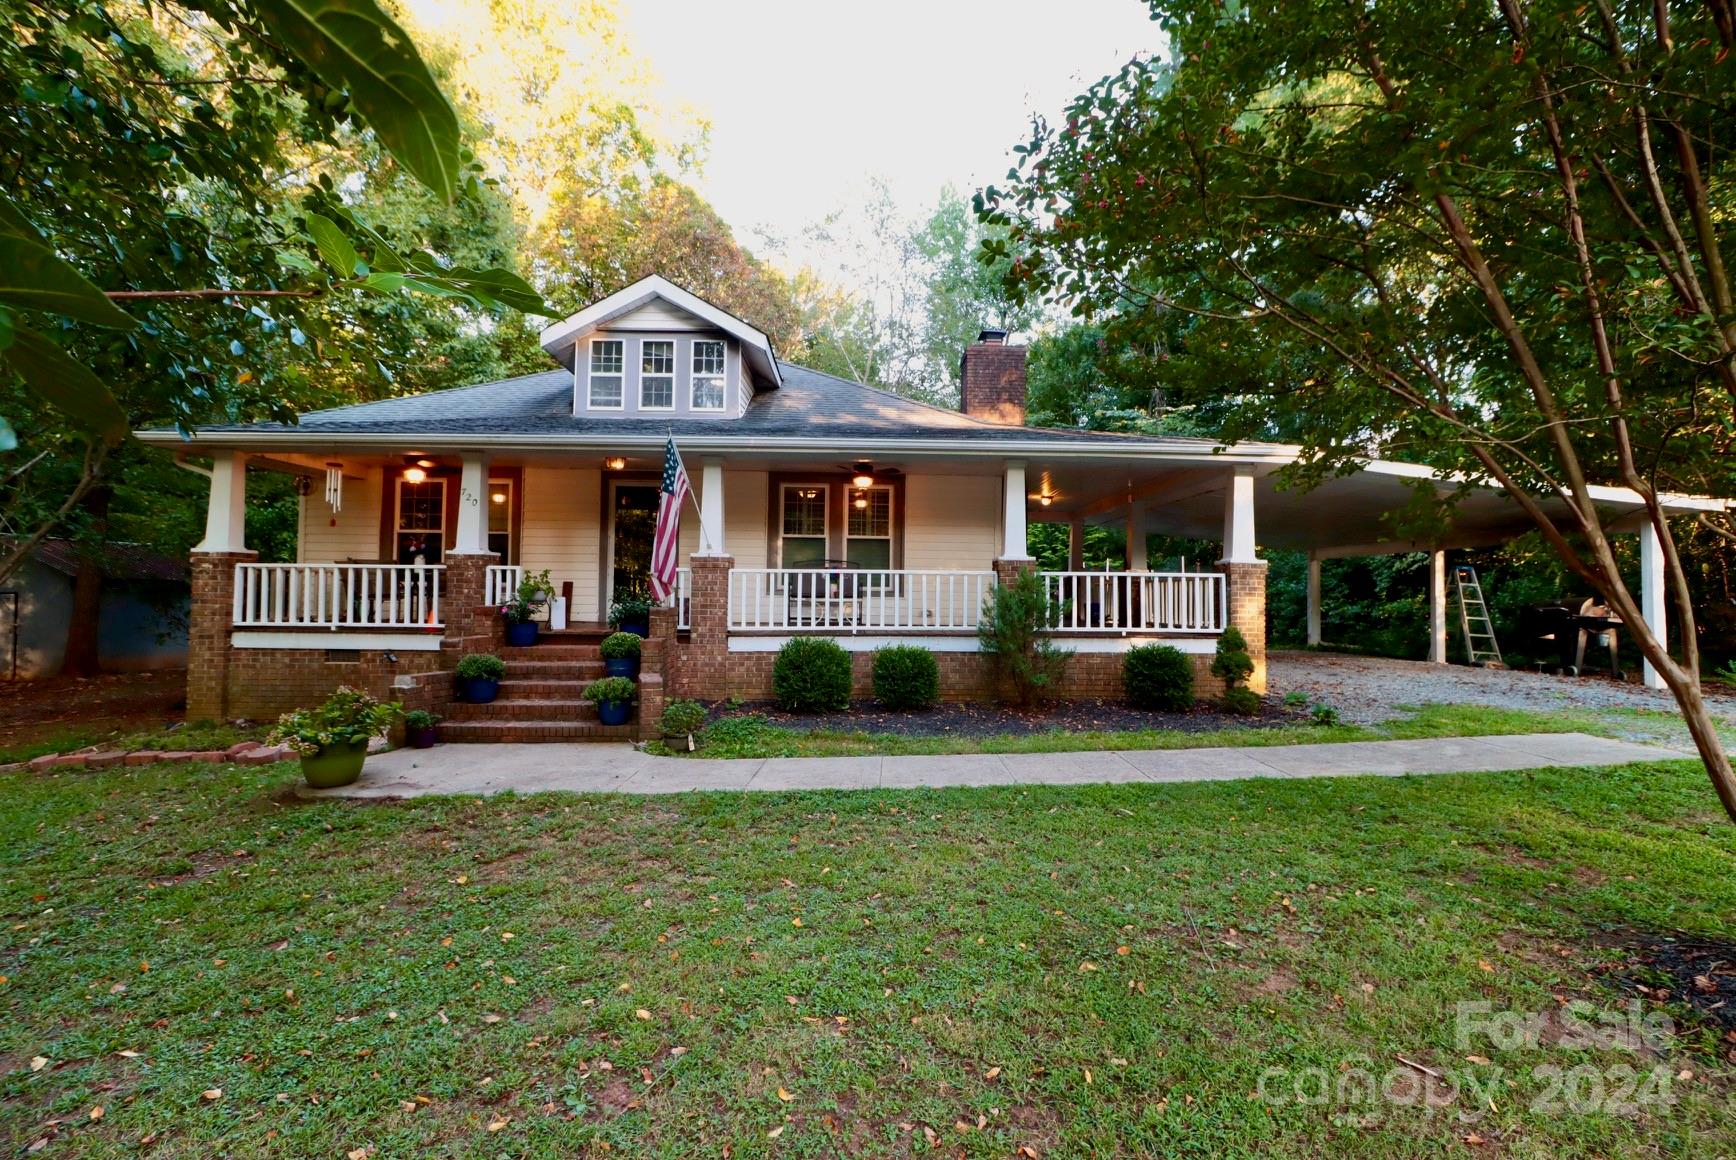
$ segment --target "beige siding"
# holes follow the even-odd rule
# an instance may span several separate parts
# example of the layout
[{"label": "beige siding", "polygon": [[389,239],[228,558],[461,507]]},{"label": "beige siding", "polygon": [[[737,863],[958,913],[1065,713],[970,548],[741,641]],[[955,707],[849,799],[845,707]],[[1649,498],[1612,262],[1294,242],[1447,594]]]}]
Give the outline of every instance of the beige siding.
[{"label": "beige siding", "polygon": [[306,563],[341,562],[348,560],[374,560],[380,557],[381,494],[383,474],[379,469],[367,469],[364,479],[344,479],[341,510],[334,514],[324,498],[322,480],[314,480],[314,492],[301,500],[297,544],[297,560]]},{"label": "beige siding", "polygon": [[906,480],[904,524],[904,567],[910,569],[991,570],[999,545],[1002,482],[998,477],[913,475]]},{"label": "beige siding", "polygon": [[[766,567],[768,534],[767,503],[768,476],[766,472],[726,470],[724,474],[725,486],[725,549],[740,567]],[[684,510],[681,524],[679,546],[681,565],[686,567],[691,556],[699,547],[697,504],[702,503],[703,474],[697,471],[691,474],[695,498]]]},{"label": "beige siding", "polygon": [[522,539],[519,562],[529,571],[549,570],[557,593],[564,582],[571,581],[574,587],[570,619],[578,621],[599,621],[602,617],[599,588],[603,534],[601,527],[601,471],[594,469],[524,468]]}]

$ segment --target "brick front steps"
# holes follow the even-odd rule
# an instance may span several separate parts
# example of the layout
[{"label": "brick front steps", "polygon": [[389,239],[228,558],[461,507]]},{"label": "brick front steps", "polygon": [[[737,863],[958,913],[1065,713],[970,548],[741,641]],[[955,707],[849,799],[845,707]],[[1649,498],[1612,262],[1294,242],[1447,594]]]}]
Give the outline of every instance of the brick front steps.
[{"label": "brick front steps", "polygon": [[544,742],[598,740],[632,740],[636,735],[635,725],[605,726],[597,722],[595,705],[581,696],[588,683],[603,676],[604,668],[595,643],[573,643],[558,636],[531,647],[499,649],[507,670],[496,701],[481,705],[455,701],[446,708],[439,738],[446,742]]}]

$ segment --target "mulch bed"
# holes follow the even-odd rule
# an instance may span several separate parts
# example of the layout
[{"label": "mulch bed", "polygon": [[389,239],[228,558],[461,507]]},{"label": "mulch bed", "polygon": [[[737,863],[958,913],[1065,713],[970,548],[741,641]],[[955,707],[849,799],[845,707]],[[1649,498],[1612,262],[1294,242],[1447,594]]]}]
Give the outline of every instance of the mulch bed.
[{"label": "mulch bed", "polygon": [[711,707],[713,720],[753,714],[774,725],[803,732],[824,731],[901,735],[907,737],[1021,735],[1061,732],[1168,730],[1195,733],[1234,729],[1258,729],[1306,723],[1305,713],[1268,702],[1257,715],[1239,717],[1202,704],[1187,712],[1169,713],[1138,710],[1118,702],[1085,700],[1053,703],[1028,712],[992,704],[946,702],[927,710],[897,712],[884,710],[871,700],[861,700],[839,713],[795,714],[782,711],[770,702],[753,702],[727,708],[720,703]]},{"label": "mulch bed", "polygon": [[1608,972],[1617,989],[1656,1003],[1681,1003],[1720,1036],[1719,1051],[1736,1063],[1736,942],[1635,931],[1614,942],[1625,957]]}]

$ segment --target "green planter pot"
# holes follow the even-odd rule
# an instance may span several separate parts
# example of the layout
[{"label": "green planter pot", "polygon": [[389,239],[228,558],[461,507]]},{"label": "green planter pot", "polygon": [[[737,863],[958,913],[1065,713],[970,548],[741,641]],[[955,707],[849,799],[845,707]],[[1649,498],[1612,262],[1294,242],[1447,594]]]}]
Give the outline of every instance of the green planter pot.
[{"label": "green planter pot", "polygon": [[349,744],[325,746],[316,754],[302,756],[300,760],[302,774],[309,786],[316,788],[333,788],[353,784],[361,774],[367,753],[367,741]]}]

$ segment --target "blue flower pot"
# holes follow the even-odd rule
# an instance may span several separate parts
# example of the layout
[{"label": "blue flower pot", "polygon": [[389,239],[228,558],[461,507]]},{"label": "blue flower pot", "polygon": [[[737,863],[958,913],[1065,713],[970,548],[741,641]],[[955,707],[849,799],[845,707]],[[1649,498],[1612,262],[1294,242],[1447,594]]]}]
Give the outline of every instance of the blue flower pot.
[{"label": "blue flower pot", "polygon": [[618,631],[627,632],[647,639],[649,635],[649,618],[623,618],[616,627]]},{"label": "blue flower pot", "polygon": [[498,694],[499,682],[493,679],[481,678],[468,678],[460,681],[460,695],[464,701],[477,704],[485,704],[494,701]]},{"label": "blue flower pot", "polygon": [[626,725],[632,716],[632,703],[628,701],[605,701],[597,704],[597,711],[599,722],[604,725],[609,726]]},{"label": "blue flower pot", "polygon": [[526,647],[534,645],[537,641],[539,626],[534,620],[518,623],[507,623],[506,628],[506,641],[509,646],[520,647]]},{"label": "blue flower pot", "polygon": [[606,676],[614,677],[616,676],[632,678],[637,676],[639,669],[639,658],[633,657],[621,657],[605,659],[605,670]]}]

